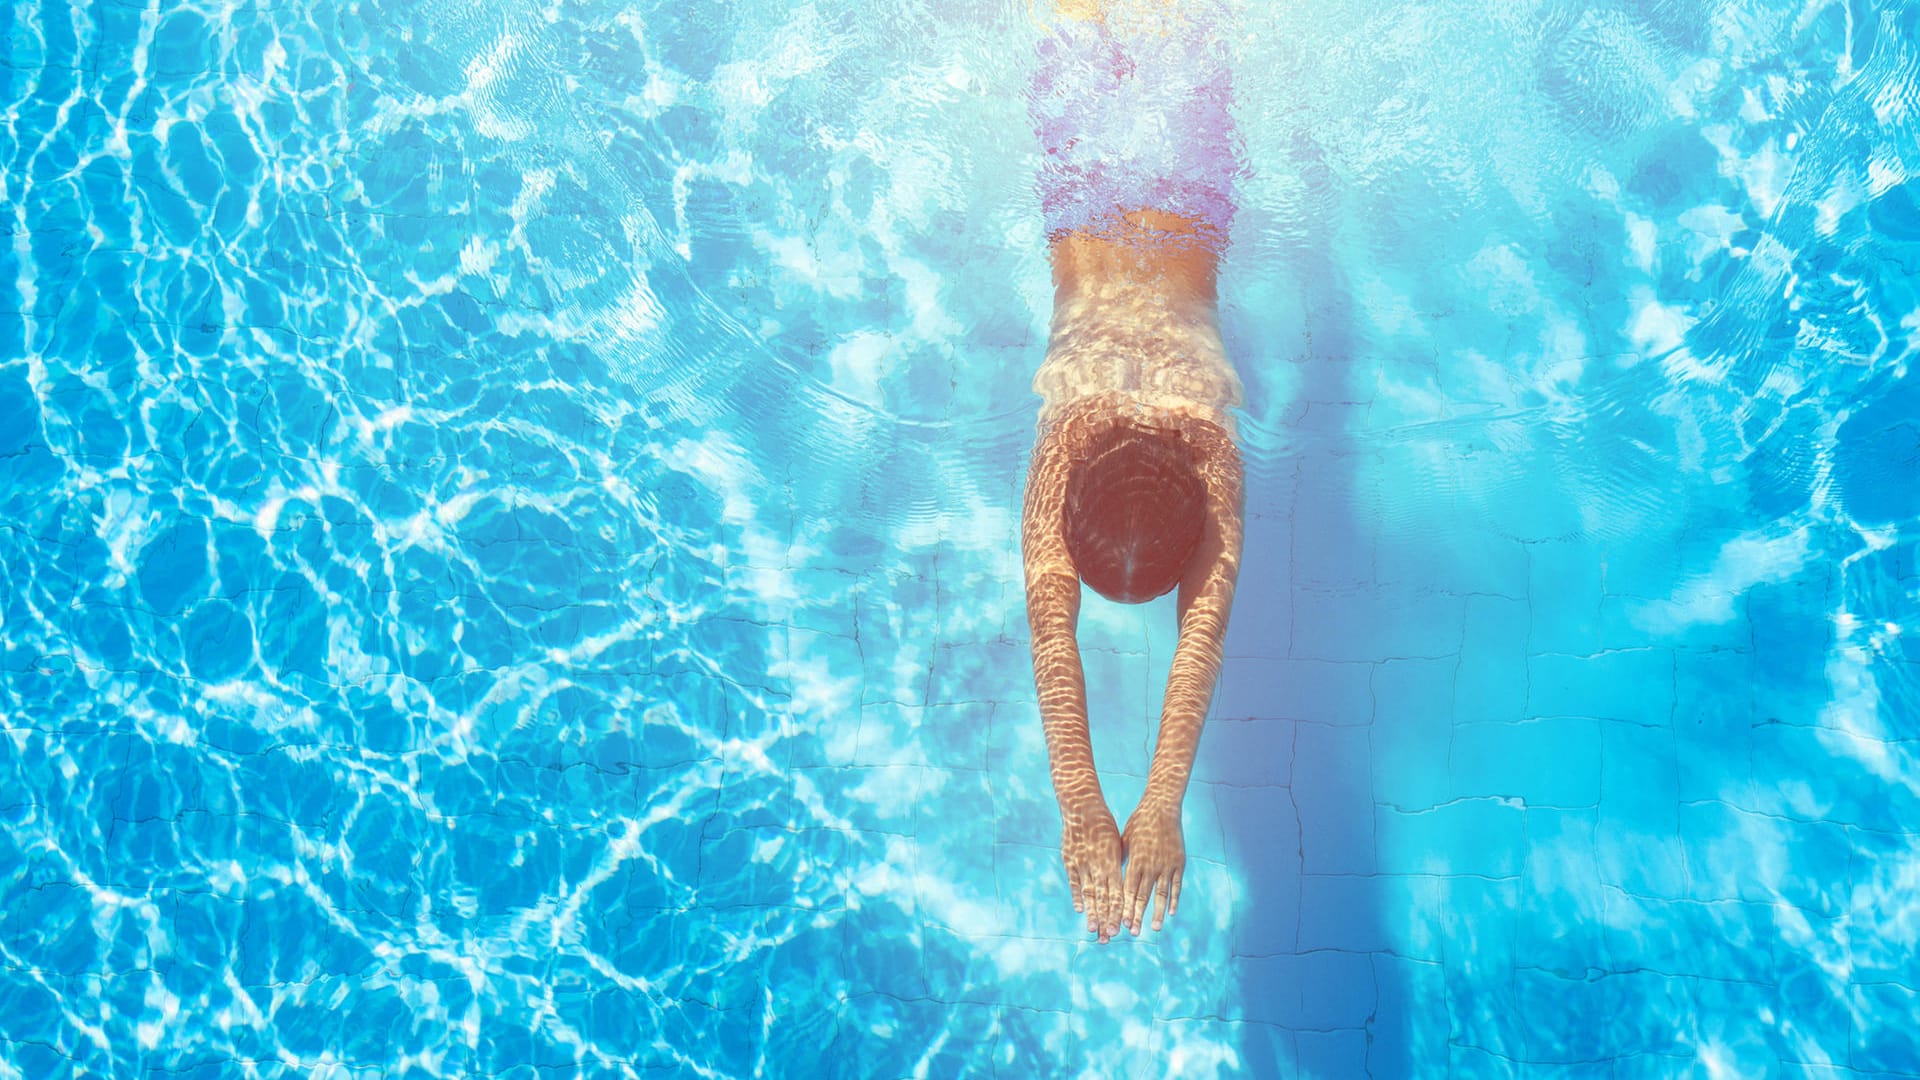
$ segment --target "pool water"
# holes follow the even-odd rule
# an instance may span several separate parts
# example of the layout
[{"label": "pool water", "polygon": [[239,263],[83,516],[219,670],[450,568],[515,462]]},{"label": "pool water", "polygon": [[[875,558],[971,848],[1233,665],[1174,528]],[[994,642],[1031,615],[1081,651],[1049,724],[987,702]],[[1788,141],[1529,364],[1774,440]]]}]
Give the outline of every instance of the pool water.
[{"label": "pool water", "polygon": [[[1024,1],[16,3],[0,55],[0,726],[0,1075],[345,1076],[1920,1076],[1920,7],[1860,0],[1225,5],[1248,170],[1222,276],[1222,324],[1247,386],[1248,542],[1223,676],[1185,805],[1186,888],[1163,932],[1096,945],[1070,909],[1029,663],[1016,529],[1051,295],[1024,92],[1047,14]],[[1083,618],[1096,761],[1122,821],[1142,789],[1173,635],[1170,601],[1129,609],[1091,599]]]}]

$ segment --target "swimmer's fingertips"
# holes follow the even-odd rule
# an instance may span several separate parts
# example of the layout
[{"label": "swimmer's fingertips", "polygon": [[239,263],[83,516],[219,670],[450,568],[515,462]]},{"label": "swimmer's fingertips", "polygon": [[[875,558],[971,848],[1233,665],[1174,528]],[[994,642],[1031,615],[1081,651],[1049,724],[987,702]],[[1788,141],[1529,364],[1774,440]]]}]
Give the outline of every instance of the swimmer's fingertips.
[{"label": "swimmer's fingertips", "polygon": [[1139,872],[1136,862],[1129,860],[1125,870],[1125,883],[1123,887],[1123,917],[1130,931],[1137,934],[1140,911],[1140,894],[1143,875]]},{"label": "swimmer's fingertips", "polygon": [[1103,940],[1118,933],[1124,913],[1124,897],[1122,891],[1123,883],[1116,867],[1109,869],[1105,877],[1106,885],[1106,898],[1102,913],[1104,932]]}]

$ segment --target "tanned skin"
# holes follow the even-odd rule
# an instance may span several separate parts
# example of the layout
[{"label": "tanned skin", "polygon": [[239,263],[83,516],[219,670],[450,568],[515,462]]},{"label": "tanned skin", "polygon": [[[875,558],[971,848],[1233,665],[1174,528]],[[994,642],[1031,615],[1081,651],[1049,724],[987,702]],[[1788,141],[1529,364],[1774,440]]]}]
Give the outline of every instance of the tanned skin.
[{"label": "tanned skin", "polygon": [[1082,586],[1068,551],[1063,524],[1065,492],[1076,449],[1095,428],[1099,417],[1069,414],[1042,436],[1030,470],[1023,519],[1023,544],[1029,623],[1039,704],[1048,747],[1051,776],[1062,815],[1062,854],[1076,911],[1088,915],[1088,929],[1107,942],[1124,924],[1136,935],[1154,895],[1160,899],[1151,924],[1156,931],[1178,907],[1185,859],[1181,811],[1201,730],[1220,671],[1226,627],[1241,558],[1243,482],[1240,460],[1229,435],[1202,421],[1194,433],[1207,495],[1204,533],[1177,586],[1178,642],[1166,685],[1158,736],[1143,797],[1121,832],[1104,798],[1091,751],[1083,670],[1076,640]]},{"label": "tanned skin", "polygon": [[[1241,460],[1231,434],[1199,409],[1130,401],[1108,394],[1067,403],[1042,431],[1032,459],[1023,514],[1023,555],[1036,680],[1053,781],[1062,816],[1062,854],[1076,911],[1087,915],[1088,929],[1105,943],[1125,926],[1136,936],[1155,895],[1160,899],[1150,925],[1157,931],[1178,906],[1185,860],[1181,813],[1199,737],[1220,671],[1224,638],[1240,561],[1244,498]],[[1083,670],[1076,635],[1082,587],[1068,547],[1065,523],[1067,482],[1082,447],[1125,412],[1175,434],[1189,447],[1206,492],[1203,536],[1177,582],[1178,642],[1168,677],[1158,736],[1143,798],[1121,830],[1105,801],[1091,751]],[[1120,296],[1115,317],[1123,317],[1128,298],[1202,312],[1215,323],[1218,237],[1211,226],[1187,217],[1140,208],[1103,233],[1068,232],[1050,243],[1057,312],[1092,295]],[[1103,18],[1100,0],[1060,0],[1055,10],[1071,18]]]}]

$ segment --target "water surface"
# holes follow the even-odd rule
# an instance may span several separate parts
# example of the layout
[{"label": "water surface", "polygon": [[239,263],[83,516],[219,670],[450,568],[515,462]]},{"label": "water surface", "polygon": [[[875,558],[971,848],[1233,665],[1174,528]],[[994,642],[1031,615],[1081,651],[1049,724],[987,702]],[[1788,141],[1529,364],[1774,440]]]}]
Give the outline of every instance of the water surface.
[{"label": "water surface", "polygon": [[[1224,329],[1248,387],[1249,541],[1223,679],[1186,806],[1187,887],[1165,932],[1097,947],[1069,906],[1026,649],[1016,516],[1050,296],[1024,93],[1042,26],[1024,3],[51,4],[18,12],[6,35],[0,169],[11,238],[0,261],[0,1071],[12,1075],[1058,1075],[1918,1075],[1919,493],[1920,15],[1904,3],[1246,4],[1227,9],[1248,172],[1222,280]],[[1090,602],[1085,622],[1096,758],[1121,816],[1143,786],[1172,613]]]}]

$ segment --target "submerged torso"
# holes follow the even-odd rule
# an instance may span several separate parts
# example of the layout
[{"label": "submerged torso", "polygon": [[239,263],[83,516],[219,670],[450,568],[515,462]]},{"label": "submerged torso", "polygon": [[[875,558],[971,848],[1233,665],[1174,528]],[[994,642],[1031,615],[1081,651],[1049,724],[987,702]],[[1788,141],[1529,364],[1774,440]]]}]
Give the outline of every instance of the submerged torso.
[{"label": "submerged torso", "polygon": [[1043,428],[1058,418],[1068,406],[1094,398],[1106,398],[1117,408],[1169,411],[1210,421],[1232,434],[1236,430],[1229,410],[1244,404],[1243,386],[1226,354],[1211,303],[1183,302],[1126,284],[1083,283],[1071,296],[1057,300],[1048,354],[1035,375],[1033,387],[1043,400],[1040,422]]},{"label": "submerged torso", "polygon": [[[1225,35],[1215,32],[1228,13],[1209,0],[1176,5],[1079,4],[1044,37],[1028,104],[1044,149],[1039,185],[1057,287],[1048,355],[1034,378],[1043,428],[1060,420],[1069,406],[1098,398],[1111,408],[1074,410],[1089,420],[1109,411],[1171,412],[1207,420],[1232,433],[1230,409],[1243,403],[1242,385],[1224,351],[1217,324],[1216,263],[1234,216],[1233,184],[1240,167],[1239,141],[1229,106],[1233,94]],[[1087,20],[1104,10],[1105,21]]]}]

